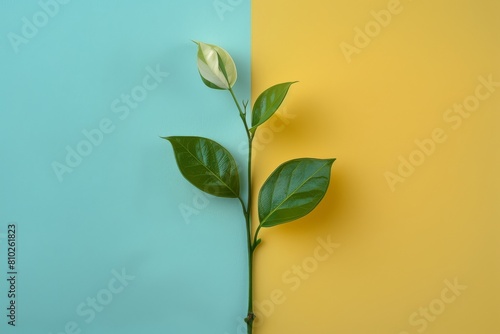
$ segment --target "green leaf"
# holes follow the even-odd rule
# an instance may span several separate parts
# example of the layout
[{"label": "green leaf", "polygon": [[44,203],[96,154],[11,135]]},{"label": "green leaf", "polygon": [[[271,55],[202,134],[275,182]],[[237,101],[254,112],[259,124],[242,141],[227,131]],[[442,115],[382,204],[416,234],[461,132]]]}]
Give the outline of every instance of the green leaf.
[{"label": "green leaf", "polygon": [[335,159],[324,159],[302,158],[286,162],[279,166],[269,177],[265,182],[260,191],[258,201],[258,209],[260,224],[264,227],[270,227],[292,221],[302,217],[309,213],[317,206],[324,196],[329,185],[331,168]]},{"label": "green leaf", "polygon": [[257,127],[264,123],[275,113],[282,103],[288,92],[290,86],[297,82],[286,82],[271,87],[264,91],[257,99],[253,107],[252,114],[252,128],[249,130],[253,133],[256,131]]},{"label": "green leaf", "polygon": [[203,137],[183,136],[161,137],[169,141],[173,147],[176,160],[179,168],[182,174],[188,181],[201,190],[218,197],[238,198],[240,190],[238,169],[235,161],[229,151],[215,141]]}]

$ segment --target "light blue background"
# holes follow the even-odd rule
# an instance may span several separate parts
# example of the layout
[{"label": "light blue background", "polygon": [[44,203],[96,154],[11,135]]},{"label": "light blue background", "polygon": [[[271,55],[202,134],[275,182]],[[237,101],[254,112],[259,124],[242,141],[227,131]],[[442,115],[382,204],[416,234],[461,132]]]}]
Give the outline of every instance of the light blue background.
[{"label": "light blue background", "polygon": [[[211,0],[105,1],[91,0],[61,4],[54,15],[16,53],[7,36],[12,32],[21,36],[24,16],[33,23],[33,16],[42,10],[37,1],[3,1],[0,10],[0,150],[1,162],[0,185],[0,234],[5,232],[8,222],[18,223],[18,294],[17,325],[14,329],[6,324],[5,311],[0,311],[0,332],[5,333],[63,333],[67,322],[75,321],[83,334],[119,333],[232,334],[237,332],[238,318],[245,314],[247,283],[244,222],[237,200],[207,197],[208,203],[195,196],[194,188],[179,174],[169,142],[159,139],[160,135],[198,135],[212,138],[229,148],[243,167],[247,161],[238,146],[246,139],[229,93],[209,89],[202,84],[196,69],[196,46],[189,40],[194,39],[220,45],[231,53],[239,69],[236,91],[241,100],[250,98],[250,3],[244,0],[219,16]],[[65,163],[67,145],[74,149],[85,137],[81,131],[94,129],[105,118],[112,120],[114,128],[72,172],[59,181],[51,166],[54,161]],[[149,65],[170,74],[124,119],[110,107],[113,101],[142,83]],[[89,323],[75,311],[79,304],[107,289],[114,269],[136,277]],[[6,276],[5,236],[0,235],[0,276]],[[0,282],[0,309],[7,307],[6,282],[4,277]],[[188,207],[198,210],[186,220],[179,209]]]}]

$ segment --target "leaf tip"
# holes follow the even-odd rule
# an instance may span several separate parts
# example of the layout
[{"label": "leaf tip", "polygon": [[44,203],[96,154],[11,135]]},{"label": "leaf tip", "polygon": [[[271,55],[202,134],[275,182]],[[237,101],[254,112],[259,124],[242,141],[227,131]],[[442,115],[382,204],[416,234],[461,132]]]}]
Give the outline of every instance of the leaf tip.
[{"label": "leaf tip", "polygon": [[328,166],[330,166],[330,168],[331,168],[336,160],[336,158],[329,158],[324,160],[326,161]]},{"label": "leaf tip", "polygon": [[159,137],[161,138],[168,141],[172,144],[173,144],[173,140],[175,138],[172,136],[167,136],[165,137]]}]

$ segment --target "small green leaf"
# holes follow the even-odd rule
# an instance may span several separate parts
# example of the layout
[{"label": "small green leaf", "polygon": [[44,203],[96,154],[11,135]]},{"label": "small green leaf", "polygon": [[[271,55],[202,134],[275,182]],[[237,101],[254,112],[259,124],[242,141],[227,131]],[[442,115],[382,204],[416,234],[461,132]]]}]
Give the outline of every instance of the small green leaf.
[{"label": "small green leaf", "polygon": [[239,176],[236,163],[229,151],[215,141],[206,138],[185,136],[161,137],[169,141],[173,147],[176,160],[179,168],[182,174],[188,181],[201,190],[215,196],[233,198],[239,197],[240,188],[239,183]]},{"label": "small green leaf", "polygon": [[309,213],[317,206],[324,196],[329,185],[331,168],[335,159],[324,159],[302,158],[288,161],[282,164],[271,174],[262,187],[259,193],[258,204],[258,209],[260,224],[264,227],[270,227],[292,221],[302,217]]},{"label": "small green leaf", "polygon": [[264,91],[257,99],[253,107],[252,114],[252,128],[249,130],[253,133],[256,131],[257,127],[264,123],[275,113],[282,103],[288,92],[290,86],[297,82],[286,82],[271,87]]}]

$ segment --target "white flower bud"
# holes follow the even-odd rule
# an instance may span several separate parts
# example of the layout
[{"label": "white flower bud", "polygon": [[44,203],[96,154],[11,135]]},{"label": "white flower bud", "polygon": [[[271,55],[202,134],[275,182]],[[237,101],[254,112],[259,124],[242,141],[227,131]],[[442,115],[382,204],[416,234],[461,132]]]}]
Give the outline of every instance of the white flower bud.
[{"label": "white flower bud", "polygon": [[222,89],[226,90],[232,87],[236,81],[237,77],[237,72],[235,64],[233,60],[227,51],[215,45],[207,44],[200,42],[195,42],[198,46],[197,63],[199,72],[203,81],[208,87],[216,89]]}]

